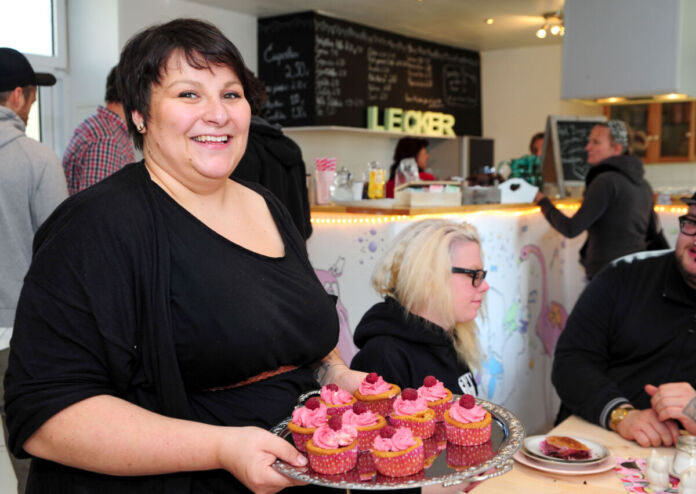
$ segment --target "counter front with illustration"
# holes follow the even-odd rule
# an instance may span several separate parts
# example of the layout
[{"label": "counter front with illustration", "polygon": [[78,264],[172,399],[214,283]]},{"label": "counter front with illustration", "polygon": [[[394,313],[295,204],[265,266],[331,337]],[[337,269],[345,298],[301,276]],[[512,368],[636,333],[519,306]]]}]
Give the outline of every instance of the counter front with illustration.
[{"label": "counter front with illustration", "polygon": [[[475,205],[445,208],[416,209],[374,208],[368,200],[349,206],[325,206],[312,208],[313,233],[307,244],[310,259],[319,278],[328,292],[337,296],[341,329],[339,349],[348,363],[356,350],[352,341],[352,334],[361,317],[379,298],[370,283],[373,268],[395,235],[411,222],[430,217],[442,217],[469,222],[479,229],[489,289],[486,303],[478,319],[479,335],[485,357],[482,368],[476,374],[480,397],[506,407],[519,417],[530,434],[548,430],[552,425],[560,403],[549,379],[554,347],[569,313],[586,283],[583,269],[577,259],[586,234],[568,240],[551,228],[536,206],[527,204],[509,205]],[[673,247],[678,232],[677,217],[687,209],[681,205],[656,207],[668,241]],[[571,200],[560,201],[559,208],[571,216],[580,204]]]}]

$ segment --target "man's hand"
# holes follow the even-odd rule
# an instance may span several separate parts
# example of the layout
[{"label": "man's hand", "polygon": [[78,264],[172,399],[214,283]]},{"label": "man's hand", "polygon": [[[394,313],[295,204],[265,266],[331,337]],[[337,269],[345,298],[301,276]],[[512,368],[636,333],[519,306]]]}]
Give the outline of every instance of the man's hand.
[{"label": "man's hand", "polygon": [[647,447],[671,446],[676,443],[679,433],[679,429],[677,423],[673,420],[669,420],[662,422],[658,419],[657,413],[652,409],[644,410],[631,410],[621,422],[617,425],[617,433],[622,437],[629,440],[635,440],[640,446]]},{"label": "man's hand", "polygon": [[651,404],[652,408],[656,413],[659,420],[664,421],[672,419],[681,422],[685,429],[692,434],[696,434],[696,390],[688,383],[684,382],[663,384],[658,387],[649,384],[645,386],[646,393],[651,396]]}]

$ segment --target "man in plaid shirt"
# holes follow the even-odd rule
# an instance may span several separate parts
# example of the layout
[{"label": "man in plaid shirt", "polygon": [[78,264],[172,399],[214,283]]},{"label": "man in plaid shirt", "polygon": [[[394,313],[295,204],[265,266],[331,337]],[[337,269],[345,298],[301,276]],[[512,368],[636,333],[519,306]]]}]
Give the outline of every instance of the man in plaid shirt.
[{"label": "man in plaid shirt", "polygon": [[105,99],[106,106],[99,106],[96,113],[85,119],[76,129],[63,157],[63,165],[67,181],[68,189],[70,196],[98,182],[118,170],[125,165],[135,160],[133,148],[127,129],[124,112],[116,82],[116,66],[110,72],[107,78]]}]

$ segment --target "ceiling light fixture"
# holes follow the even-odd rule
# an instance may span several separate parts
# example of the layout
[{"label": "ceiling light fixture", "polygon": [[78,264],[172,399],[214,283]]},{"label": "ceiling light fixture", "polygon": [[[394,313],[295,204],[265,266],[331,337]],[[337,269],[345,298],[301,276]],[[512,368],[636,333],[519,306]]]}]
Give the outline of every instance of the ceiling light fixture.
[{"label": "ceiling light fixture", "polygon": [[483,22],[488,25],[494,24],[495,20],[494,18],[488,18]]},{"label": "ceiling light fixture", "polygon": [[552,36],[563,36],[565,33],[565,29],[563,23],[563,14],[559,11],[554,11],[552,12],[548,12],[543,14],[544,21],[541,27],[536,32],[536,36],[541,39],[546,38],[549,32]]}]

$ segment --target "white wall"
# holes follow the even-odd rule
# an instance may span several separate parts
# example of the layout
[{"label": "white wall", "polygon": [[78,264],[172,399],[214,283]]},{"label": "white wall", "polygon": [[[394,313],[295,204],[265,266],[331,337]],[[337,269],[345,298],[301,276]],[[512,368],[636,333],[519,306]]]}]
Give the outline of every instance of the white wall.
[{"label": "white wall", "polygon": [[602,113],[602,107],[561,101],[562,44],[529,47],[482,52],[482,85],[483,135],[495,139],[495,162],[516,158],[528,153],[529,140],[534,133],[544,131],[547,115],[597,115]]},{"label": "white wall", "polygon": [[256,71],[257,35],[257,21],[255,17],[184,0],[67,0],[67,20],[69,64],[66,78],[65,105],[67,115],[65,120],[71,126],[63,134],[64,143],[58,143],[58,151],[62,152],[73,133],[74,128],[87,116],[93,113],[98,105],[103,103],[106,78],[110,69],[117,63],[123,45],[135,33],[152,24],[163,22],[178,17],[198,18],[212,22],[237,46],[250,69]]}]

